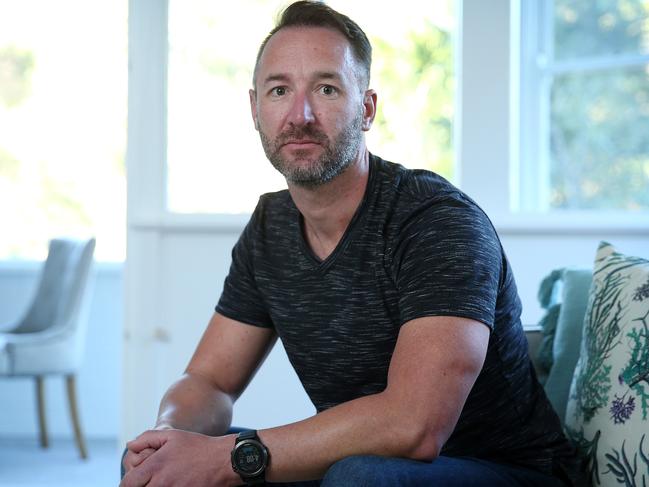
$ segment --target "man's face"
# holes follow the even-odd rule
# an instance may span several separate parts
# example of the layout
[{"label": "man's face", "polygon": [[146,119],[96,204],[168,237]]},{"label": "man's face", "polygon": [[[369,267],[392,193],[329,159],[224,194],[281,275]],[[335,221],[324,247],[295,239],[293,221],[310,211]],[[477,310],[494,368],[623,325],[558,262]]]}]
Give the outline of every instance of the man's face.
[{"label": "man's face", "polygon": [[343,35],[334,30],[317,27],[292,27],[279,30],[268,42],[258,64],[255,90],[250,93],[252,114],[266,155],[276,169],[282,173],[289,183],[306,187],[316,187],[333,179],[358,158],[363,141],[363,131],[369,129],[374,115],[373,98],[369,111],[367,100],[372,94],[361,89],[359,69],[350,45]]}]

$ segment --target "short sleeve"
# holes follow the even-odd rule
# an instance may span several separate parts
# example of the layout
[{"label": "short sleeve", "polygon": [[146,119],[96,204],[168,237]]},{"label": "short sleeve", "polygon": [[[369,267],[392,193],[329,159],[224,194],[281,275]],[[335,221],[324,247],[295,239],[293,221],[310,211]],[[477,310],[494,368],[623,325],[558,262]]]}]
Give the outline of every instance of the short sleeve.
[{"label": "short sleeve", "polygon": [[232,260],[228,275],[225,280],[222,294],[215,309],[219,313],[229,318],[248,324],[260,327],[271,328],[273,324],[264,304],[255,281],[254,262],[254,242],[256,241],[257,225],[261,208],[258,206],[234,247],[232,251]]},{"label": "short sleeve", "polygon": [[478,320],[493,329],[502,270],[502,249],[494,228],[484,212],[471,201],[458,195],[437,199],[421,204],[402,227],[394,255],[392,269],[399,294],[399,304],[401,323],[425,316],[457,316]]}]

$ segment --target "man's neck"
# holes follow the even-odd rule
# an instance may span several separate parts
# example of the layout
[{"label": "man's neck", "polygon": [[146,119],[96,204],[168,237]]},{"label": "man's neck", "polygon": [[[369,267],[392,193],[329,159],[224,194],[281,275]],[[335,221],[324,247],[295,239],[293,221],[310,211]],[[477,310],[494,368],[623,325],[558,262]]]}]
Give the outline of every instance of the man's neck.
[{"label": "man's neck", "polygon": [[322,261],[331,254],[344,234],[364,196],[369,176],[369,153],[364,146],[357,160],[351,164],[346,170],[331,181],[319,187],[312,189],[289,185],[289,190],[295,204],[304,218],[304,225],[305,237],[312,250]]}]

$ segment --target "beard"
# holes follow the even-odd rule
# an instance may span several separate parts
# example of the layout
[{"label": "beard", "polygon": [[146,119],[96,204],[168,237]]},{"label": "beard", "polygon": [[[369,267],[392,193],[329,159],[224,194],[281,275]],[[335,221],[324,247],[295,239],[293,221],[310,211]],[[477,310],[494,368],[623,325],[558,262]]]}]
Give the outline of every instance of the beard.
[{"label": "beard", "polygon": [[[260,129],[259,133],[264,152],[271,163],[286,179],[288,183],[307,188],[314,188],[327,183],[343,172],[357,158],[363,137],[361,128],[363,114],[359,112],[357,116],[334,137],[333,141],[322,131],[309,124],[301,126],[291,126],[272,140]],[[309,161],[308,150],[295,150],[293,160],[287,160],[280,153],[282,146],[289,141],[300,140],[305,139],[313,141],[321,145],[324,150],[320,156],[306,165],[301,166],[296,163]]]}]

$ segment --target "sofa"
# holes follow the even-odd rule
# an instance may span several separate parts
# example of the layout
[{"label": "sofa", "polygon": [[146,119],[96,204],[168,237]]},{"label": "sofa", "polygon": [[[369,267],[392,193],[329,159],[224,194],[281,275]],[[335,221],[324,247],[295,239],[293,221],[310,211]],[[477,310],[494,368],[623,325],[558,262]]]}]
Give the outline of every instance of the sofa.
[{"label": "sofa", "polygon": [[649,486],[649,260],[642,257],[626,255],[607,242],[601,242],[596,252],[592,269],[563,268],[552,271],[539,283],[538,300],[545,312],[539,323],[526,329],[530,355],[536,371],[550,401],[561,420],[568,438],[575,444],[583,459],[583,467],[592,486]]},{"label": "sofa", "polygon": [[573,375],[579,357],[583,324],[592,278],[592,269],[564,268],[551,271],[541,282],[537,296],[540,304],[545,313],[538,324],[527,329],[526,333],[530,351],[530,355],[540,381],[544,386],[546,393],[556,412],[563,421]]}]

